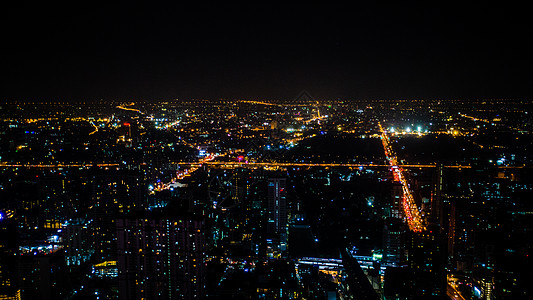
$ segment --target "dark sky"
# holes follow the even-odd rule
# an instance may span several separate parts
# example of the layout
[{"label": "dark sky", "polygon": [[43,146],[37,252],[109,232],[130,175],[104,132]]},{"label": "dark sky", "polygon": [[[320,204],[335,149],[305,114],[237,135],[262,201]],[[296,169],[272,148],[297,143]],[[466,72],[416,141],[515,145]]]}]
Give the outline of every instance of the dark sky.
[{"label": "dark sky", "polygon": [[406,6],[402,5],[308,6],[201,6],[191,7],[137,4],[133,1],[111,1],[98,5],[93,2],[72,1],[67,4],[52,4],[48,2],[37,5],[30,3],[15,4],[3,10],[2,22],[2,68],[6,84],[1,95],[3,99],[64,100],[108,99],[113,100],[154,100],[200,98],[292,99],[304,89],[318,99],[377,99],[436,98],[440,99],[505,98],[531,98],[533,89],[531,46],[533,23],[524,6],[491,6],[486,2],[464,6]]}]

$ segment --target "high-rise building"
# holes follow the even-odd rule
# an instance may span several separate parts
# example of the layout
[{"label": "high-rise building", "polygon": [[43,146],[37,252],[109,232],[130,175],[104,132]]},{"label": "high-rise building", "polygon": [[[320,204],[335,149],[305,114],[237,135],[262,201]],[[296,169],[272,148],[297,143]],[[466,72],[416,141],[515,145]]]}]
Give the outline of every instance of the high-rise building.
[{"label": "high-rise building", "polygon": [[445,269],[446,263],[446,236],[438,232],[438,228],[435,226],[429,228],[427,231],[419,233],[409,231],[407,243],[407,258],[408,268],[412,274],[411,283],[414,299],[444,299],[446,296],[446,273]]},{"label": "high-rise building", "polygon": [[286,183],[286,178],[269,178],[268,183],[268,209],[269,219],[268,217],[269,225],[269,231],[279,233],[285,233],[287,225],[287,214],[286,193],[285,189]]},{"label": "high-rise building", "polygon": [[185,217],[177,217],[155,212],[133,217],[117,219],[119,286],[119,293],[120,299],[203,299],[205,295],[205,222],[200,219]]},{"label": "high-rise building", "polygon": [[401,219],[403,216],[403,209],[402,205],[403,197],[402,185],[401,184],[397,182],[393,184],[391,195],[392,200],[391,207],[391,217]]},{"label": "high-rise building", "polygon": [[20,254],[20,259],[17,263],[18,275],[18,284],[21,291],[21,299],[63,299],[68,294],[67,287],[70,279],[67,275],[64,252],[60,247],[40,243],[21,247],[24,249]]},{"label": "high-rise building", "polygon": [[443,201],[442,197],[443,183],[443,168],[442,164],[438,164],[437,167],[436,173],[434,177],[434,186],[431,197],[431,204],[430,221],[435,224],[439,226],[439,230],[443,233],[445,223]]},{"label": "high-rise building", "polygon": [[454,203],[451,203],[450,206],[449,220],[448,229],[448,259],[452,266],[455,266],[456,260],[455,248],[456,240],[456,207]]},{"label": "high-rise building", "polygon": [[287,232],[288,228],[287,225],[288,217],[287,213],[286,188],[286,178],[269,178],[268,183],[267,200],[268,204],[267,209],[268,211],[267,232],[269,239],[267,240],[271,246],[271,251],[266,251],[272,253],[278,253],[287,249]]},{"label": "high-rise building", "polygon": [[95,250],[94,257],[98,261],[116,260],[116,227],[115,223],[118,216],[142,209],[142,186],[140,176],[124,173],[118,173],[102,174],[94,176],[92,180],[92,204],[89,210],[89,216],[92,221],[90,228],[94,237],[95,245]]},{"label": "high-rise building", "polygon": [[446,275],[445,236],[432,230],[418,233],[410,231],[406,232],[406,265],[397,267],[393,266],[387,267],[385,274],[384,289],[385,299],[431,299],[438,300],[447,299],[446,294]]},{"label": "high-rise building", "polygon": [[82,219],[74,219],[65,223],[62,230],[65,253],[65,258],[67,266],[79,266],[90,259],[91,255],[94,253],[93,242],[94,244],[93,237],[90,233],[89,229],[90,223]]},{"label": "high-rise building", "polygon": [[405,233],[407,229],[405,225],[401,219],[393,218],[388,218],[385,220],[384,233],[384,247],[383,260],[384,264],[388,267],[396,267],[404,265],[405,261],[405,254],[404,256],[405,248],[404,246],[405,242]]},{"label": "high-rise building", "polygon": [[17,286],[16,274],[17,250],[17,226],[13,219],[8,219],[0,210],[0,299],[16,299],[20,300],[20,291]]},{"label": "high-rise building", "polygon": [[53,231],[60,228],[65,219],[73,217],[75,209],[68,192],[69,186],[68,181],[64,175],[58,176],[42,176],[38,178],[39,194],[40,201],[39,202],[39,219],[40,227]]}]

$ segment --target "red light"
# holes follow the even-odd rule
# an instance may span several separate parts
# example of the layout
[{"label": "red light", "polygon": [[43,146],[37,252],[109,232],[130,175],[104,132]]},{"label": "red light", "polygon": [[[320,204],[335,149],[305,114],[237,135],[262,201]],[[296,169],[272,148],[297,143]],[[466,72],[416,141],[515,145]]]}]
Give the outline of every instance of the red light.
[{"label": "red light", "polygon": [[122,125],[126,126],[130,126],[130,123],[126,122]]},{"label": "red light", "polygon": [[240,161],[242,161],[244,158],[244,156],[241,155],[236,158]]}]

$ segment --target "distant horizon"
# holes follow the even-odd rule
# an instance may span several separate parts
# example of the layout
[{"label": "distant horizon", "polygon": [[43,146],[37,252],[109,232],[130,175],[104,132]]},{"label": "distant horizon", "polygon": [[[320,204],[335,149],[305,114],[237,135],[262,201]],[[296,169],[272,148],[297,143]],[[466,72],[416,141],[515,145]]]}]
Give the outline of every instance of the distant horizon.
[{"label": "distant horizon", "polygon": [[[175,103],[184,102],[211,102],[209,101],[216,102],[226,101],[230,102],[249,101],[282,102],[288,102],[295,101],[296,99],[288,97],[286,98],[278,99],[268,98],[219,98],[215,99],[203,98],[185,98],[163,99],[83,99],[67,99],[14,99],[2,100],[0,104],[23,103],[35,103],[44,104],[48,103],[59,104],[80,103],[84,102],[89,103],[101,102],[118,103],[132,102],[139,103],[150,103],[171,102]],[[364,98],[326,99],[313,97],[313,101],[321,101],[330,103],[335,101],[344,102],[402,102],[411,101],[422,102],[426,101],[435,102],[441,101],[446,102],[516,102],[533,101],[533,97],[499,98],[428,98],[424,99],[420,98]]]}]

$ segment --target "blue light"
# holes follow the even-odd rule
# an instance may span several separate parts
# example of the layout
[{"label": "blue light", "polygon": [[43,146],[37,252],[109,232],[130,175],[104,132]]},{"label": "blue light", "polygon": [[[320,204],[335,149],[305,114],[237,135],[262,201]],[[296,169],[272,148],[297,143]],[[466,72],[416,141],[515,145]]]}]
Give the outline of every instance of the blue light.
[{"label": "blue light", "polygon": [[480,297],[481,295],[481,291],[476,287],[474,287],[474,293],[476,297]]}]

